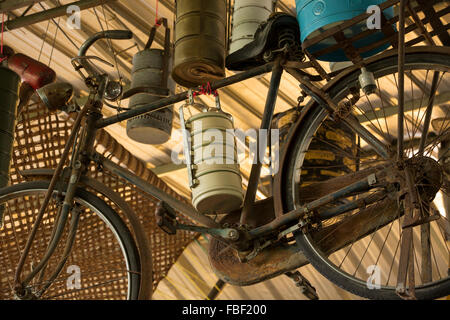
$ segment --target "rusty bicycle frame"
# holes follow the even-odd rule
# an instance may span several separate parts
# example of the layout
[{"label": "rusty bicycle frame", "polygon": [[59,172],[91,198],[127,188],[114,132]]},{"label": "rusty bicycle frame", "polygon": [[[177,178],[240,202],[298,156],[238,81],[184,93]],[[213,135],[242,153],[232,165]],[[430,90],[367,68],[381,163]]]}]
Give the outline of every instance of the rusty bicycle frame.
[{"label": "rusty bicycle frame", "polygon": [[[17,292],[23,292],[24,288],[37,274],[43,270],[61,238],[62,230],[72,206],[75,192],[81,181],[85,180],[85,173],[91,161],[105,168],[160,200],[172,209],[183,214],[199,224],[190,226],[186,225],[176,225],[178,229],[207,233],[225,244],[243,252],[251,252],[235,262],[237,270],[231,270],[228,275],[216,269],[219,276],[233,284],[246,285],[258,282],[292,270],[308,263],[302,253],[294,246],[282,245],[264,250],[264,245],[253,248],[254,241],[272,239],[278,240],[290,233],[301,230],[314,210],[337,199],[381,185],[385,186],[390,185],[386,178],[397,164],[389,162],[389,158],[396,154],[399,162],[403,162],[403,135],[399,134],[398,150],[390,150],[376,137],[358,122],[349,117],[343,119],[344,123],[365,140],[387,164],[382,167],[371,168],[347,176],[334,178],[331,182],[336,186],[333,191],[290,212],[284,212],[279,200],[259,202],[255,200],[262,163],[258,160],[252,167],[242,211],[235,213],[239,218],[240,228],[224,227],[225,220],[219,223],[208,217],[200,214],[192,206],[178,200],[94,151],[94,143],[97,130],[122,121],[167,107],[190,98],[195,88],[107,118],[102,115],[103,98],[108,76],[94,71],[85,52],[96,40],[104,38],[117,39],[131,39],[131,33],[117,30],[98,33],[87,41],[80,49],[78,70],[82,68],[90,72],[90,77],[84,78],[91,89],[88,100],[79,113],[77,117],[58,166],[54,171],[47,172],[52,178],[45,198],[22,254],[16,271],[15,284]],[[260,129],[269,129],[273,116],[282,75],[285,70],[299,81],[302,89],[321,107],[334,114],[339,108],[330,98],[323,89],[315,85],[301,70],[316,64],[315,59],[311,58],[311,62],[303,63],[288,61],[282,53],[272,62],[212,83],[211,90],[217,90],[248,79],[271,72],[272,75]],[[47,253],[38,265],[22,280],[21,275],[25,260],[54,189],[64,176],[68,181],[57,229],[48,247]],[[399,55],[399,74],[404,75],[403,69],[405,48],[404,35],[404,25],[400,24],[398,49]],[[264,223],[258,223],[256,228],[245,228],[255,217],[255,211],[261,212],[261,208],[265,209]],[[344,246],[355,234],[342,238],[339,243],[329,244],[324,250],[330,253]],[[70,149],[74,144],[74,150],[70,163],[70,169],[64,171],[64,164],[69,157]],[[400,0],[400,23],[404,22],[405,0]],[[374,231],[368,226],[359,230],[359,238]],[[260,265],[255,270],[241,262],[259,261]],[[336,209],[332,214],[339,214],[339,210],[346,211],[348,207]],[[401,112],[403,100],[401,91],[399,105]],[[404,291],[404,283],[399,283],[400,293]],[[373,197],[367,201],[374,203],[379,198]],[[395,212],[386,218],[394,218],[397,210],[392,208]],[[402,268],[401,272],[406,280],[406,269]],[[377,207],[366,215],[376,214]],[[382,204],[388,207],[393,203],[388,201]],[[402,248],[408,245],[404,236]],[[402,113],[399,119],[399,127],[403,122]],[[390,51],[382,54],[391,55],[397,53]],[[407,256],[408,250],[402,249],[402,253]],[[361,66],[361,62],[354,66],[353,70]],[[97,183],[96,188],[107,188]],[[400,86],[404,80],[402,76],[399,80]],[[414,188],[408,185],[412,195]],[[433,107],[432,100],[427,109]],[[87,121],[81,130],[83,120]],[[280,178],[276,177],[275,181],[280,183]],[[76,143],[78,135],[81,142]],[[397,1],[386,1],[391,4]],[[213,251],[221,248],[212,248]]]}]

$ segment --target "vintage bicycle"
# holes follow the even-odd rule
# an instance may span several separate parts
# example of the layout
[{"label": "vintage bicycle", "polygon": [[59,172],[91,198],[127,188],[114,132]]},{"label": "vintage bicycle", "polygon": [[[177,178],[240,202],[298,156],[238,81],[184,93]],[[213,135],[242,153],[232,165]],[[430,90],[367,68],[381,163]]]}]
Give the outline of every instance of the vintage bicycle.
[{"label": "vintage bicycle", "polygon": [[[117,213],[97,196],[102,194],[125,212],[131,212],[125,202],[104,186],[86,176],[86,169],[93,163],[115,174],[160,200],[157,216],[160,227],[172,234],[179,230],[201,232],[212,236],[209,252],[212,268],[221,279],[236,285],[249,285],[290,272],[308,263],[337,285],[355,294],[372,299],[434,299],[450,294],[448,238],[450,234],[448,215],[449,169],[449,109],[442,88],[450,85],[450,51],[447,28],[428,32],[416,12],[431,10],[422,0],[412,11],[401,0],[399,15],[385,22],[383,42],[393,44],[394,49],[366,59],[360,54],[371,49],[351,47],[352,39],[345,40],[345,53],[354,64],[338,72],[328,73],[315,61],[317,56],[331,52],[333,47],[311,54],[308,48],[328,37],[343,36],[343,30],[365,19],[368,15],[361,15],[301,44],[296,33],[295,18],[284,15],[275,18],[287,20],[283,28],[267,33],[257,50],[246,54],[256,62],[254,66],[232,76],[211,83],[210,90],[216,90],[270,72],[272,76],[260,130],[270,130],[282,74],[286,71],[300,82],[301,100],[310,96],[310,102],[301,108],[284,141],[279,173],[273,178],[273,197],[263,201],[255,201],[262,163],[258,161],[253,166],[243,206],[217,221],[169,195],[96,152],[93,147],[97,129],[185,101],[188,107],[194,103],[198,87],[104,119],[101,113],[110,77],[93,69],[94,58],[87,56],[88,49],[99,39],[131,39],[130,31],[104,31],[90,38],[81,48],[73,63],[82,74],[90,90],[87,103],[78,110],[71,134],[56,170],[31,171],[25,174],[51,177],[50,181],[35,181],[11,186],[0,190],[0,202],[4,207],[6,216],[20,215],[31,207],[39,209],[32,218],[33,225],[26,240],[16,241],[13,234],[3,234],[20,253],[20,261],[4,261],[14,278],[10,291],[12,299],[43,299],[70,256],[75,242],[78,223],[87,215],[96,215],[100,218],[97,230],[109,229],[122,253],[122,270],[127,288],[124,299],[150,298],[151,264],[148,253],[138,250],[142,236],[134,237]],[[320,139],[319,130],[329,130],[331,123],[338,123],[352,132],[356,147],[350,151],[329,146],[335,154],[348,160],[354,170],[325,180],[305,185],[302,180],[308,169],[306,156]],[[374,265],[383,271],[382,283],[374,288],[367,285],[367,269]],[[48,243],[39,239],[42,220],[54,215],[52,234]],[[99,298],[102,289],[114,285],[114,279],[105,278],[92,293],[92,298]],[[387,99],[383,92],[384,87],[395,87],[398,92],[397,100]],[[421,34],[420,39],[405,43],[405,34],[415,30]],[[182,223],[176,218],[180,213],[198,224]],[[413,26],[405,27],[405,16],[410,16],[415,22]],[[94,256],[92,262],[107,268],[109,261],[96,261]],[[380,6],[384,9],[400,1],[387,1]],[[439,17],[448,13],[448,7],[433,14]],[[55,250],[63,238],[65,242],[62,252]],[[48,262],[57,253],[58,262],[50,266]],[[397,132],[390,132],[392,120],[397,123]],[[421,41],[428,41],[428,46],[411,46]],[[324,162],[322,170],[336,169]],[[438,36],[443,45],[436,45],[433,36]],[[400,20],[398,33],[391,25]],[[306,69],[316,69],[316,74],[307,73]],[[39,247],[43,255],[32,254]],[[317,84],[322,80],[328,81],[324,87]],[[438,205],[436,198],[442,199],[443,205]]]}]

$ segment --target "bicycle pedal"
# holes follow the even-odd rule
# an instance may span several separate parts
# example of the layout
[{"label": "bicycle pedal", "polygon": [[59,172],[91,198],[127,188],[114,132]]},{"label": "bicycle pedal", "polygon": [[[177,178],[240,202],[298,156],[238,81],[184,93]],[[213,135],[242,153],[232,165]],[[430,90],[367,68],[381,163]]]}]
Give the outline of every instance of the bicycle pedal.
[{"label": "bicycle pedal", "polygon": [[160,228],[166,233],[170,235],[175,235],[177,231],[177,224],[176,215],[172,208],[163,202],[159,202],[156,207],[155,214],[156,222],[159,228]]},{"label": "bicycle pedal", "polygon": [[289,272],[285,273],[288,277],[292,279],[297,287],[299,287],[301,293],[311,300],[319,300],[319,297],[316,290],[306,278],[298,271],[294,272]]}]

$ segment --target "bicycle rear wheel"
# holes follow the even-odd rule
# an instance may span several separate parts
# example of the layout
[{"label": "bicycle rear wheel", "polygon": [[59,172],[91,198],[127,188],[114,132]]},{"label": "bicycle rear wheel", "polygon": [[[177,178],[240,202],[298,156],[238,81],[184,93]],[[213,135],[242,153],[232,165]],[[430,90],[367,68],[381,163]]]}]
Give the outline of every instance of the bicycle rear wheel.
[{"label": "bicycle rear wheel", "polygon": [[[405,112],[405,153],[407,163],[418,164],[414,181],[423,205],[428,204],[427,214],[432,215],[439,209],[440,219],[414,227],[412,234],[412,262],[415,272],[415,296],[420,299],[434,299],[450,294],[449,259],[449,211],[448,207],[449,185],[449,151],[448,146],[450,122],[450,109],[446,104],[444,87],[450,86],[450,54],[447,50],[439,49],[429,52],[414,48],[406,55],[405,72],[406,105]],[[379,189],[368,192],[362,192],[329,204],[314,213],[315,224],[309,229],[296,235],[297,243],[313,266],[328,279],[343,288],[360,296],[375,299],[397,299],[396,289],[402,238],[406,229],[402,228],[404,217],[401,206],[397,206],[397,199],[389,197],[387,193],[368,203],[364,202]],[[357,132],[352,142],[355,149],[353,153],[340,146],[343,135],[336,134],[336,130],[329,125],[328,113],[317,105],[309,111],[295,135],[294,144],[290,150],[285,176],[285,202],[287,209],[291,210],[349,184],[341,184],[339,188],[335,187],[336,177],[330,177],[312,185],[305,185],[305,178],[310,171],[345,172],[349,168],[361,172],[377,166],[388,166],[396,162],[395,155],[388,159],[382,159]],[[392,150],[396,149],[396,127],[391,126],[397,122],[397,110],[395,92],[398,75],[397,56],[381,57],[366,66],[374,75],[378,89],[377,94],[365,95],[360,88],[358,79],[360,72],[356,71],[346,76],[327,92],[334,102],[350,101],[356,90],[360,95],[359,100],[353,104],[349,116],[358,119],[362,125]],[[429,135],[423,157],[419,156],[417,151],[422,132],[426,106],[433,76],[436,71],[440,73]],[[347,160],[340,166],[326,159],[313,167],[308,160],[308,154],[319,152],[315,148],[320,143],[328,145],[325,151]],[[329,138],[335,143],[326,142],[318,132],[330,132]],[[356,200],[360,200],[358,207],[345,209],[345,205]],[[420,166],[427,169],[419,176]],[[343,177],[350,177],[348,173],[343,173]]]},{"label": "bicycle rear wheel", "polygon": [[[141,274],[139,254],[133,238],[127,227],[117,213],[102,200],[86,190],[78,189],[76,193],[75,202],[79,217],[74,241],[64,266],[54,279],[51,276],[61,263],[70,235],[70,226],[75,217],[74,210],[70,213],[60,242],[42,274],[38,274],[26,287],[28,298],[53,299],[97,300],[110,299],[138,299]],[[0,278],[0,299],[17,299],[14,289],[14,277],[20,256],[50,183],[44,180],[19,184],[0,190],[0,204],[5,206],[4,226],[0,231],[0,268],[2,276]],[[55,190],[24,264],[21,280],[36,266],[43,257],[52,234],[52,230],[57,219],[59,203],[58,192]]]}]

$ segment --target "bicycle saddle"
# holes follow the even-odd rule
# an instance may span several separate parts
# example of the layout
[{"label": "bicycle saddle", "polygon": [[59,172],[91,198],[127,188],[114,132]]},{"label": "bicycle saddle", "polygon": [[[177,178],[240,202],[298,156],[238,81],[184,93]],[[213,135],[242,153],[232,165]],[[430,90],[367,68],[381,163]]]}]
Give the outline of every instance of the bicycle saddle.
[{"label": "bicycle saddle", "polygon": [[[259,26],[255,34],[254,40],[239,50],[229,55],[226,59],[226,65],[227,69],[232,70],[241,71],[262,65],[271,60],[271,56],[270,52],[284,48],[287,42],[291,48],[296,47],[301,53],[300,32],[299,25],[297,19],[293,16],[283,13],[274,13],[268,20]],[[267,53],[266,57],[263,56]]]}]

